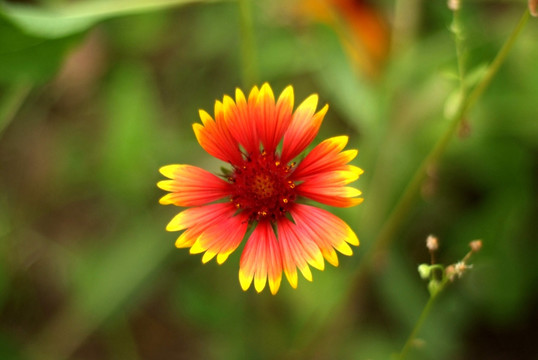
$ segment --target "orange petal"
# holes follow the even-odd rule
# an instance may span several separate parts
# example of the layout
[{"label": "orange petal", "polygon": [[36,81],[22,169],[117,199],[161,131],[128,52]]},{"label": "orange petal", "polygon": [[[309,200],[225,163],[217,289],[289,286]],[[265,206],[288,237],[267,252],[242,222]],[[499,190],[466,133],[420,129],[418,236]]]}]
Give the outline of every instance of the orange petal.
[{"label": "orange petal", "polygon": [[357,237],[348,225],[341,219],[325,210],[308,205],[296,204],[290,211],[292,217],[297,227],[297,232],[300,237],[309,238],[317,244],[326,260],[334,266],[338,266],[338,259],[334,249],[345,255],[351,255],[352,251],[348,244],[358,246],[359,242]]},{"label": "orange petal", "polygon": [[314,94],[309,97],[301,103],[294,113],[290,124],[284,136],[282,151],[282,162],[287,163],[297,156],[300,153],[310,144],[317,134],[323,119],[328,109],[328,105],[325,105],[319,112],[315,113],[318,101],[318,96]]},{"label": "orange petal", "polygon": [[157,186],[162,189],[171,192],[160,199],[160,203],[164,205],[171,204],[179,206],[199,206],[227,197],[230,193],[230,184],[205,170],[194,166],[186,165],[169,165],[161,168],[160,172],[171,179],[158,182]]},{"label": "orange petal", "polygon": [[242,289],[247,290],[254,279],[254,286],[257,292],[262,292],[268,280],[270,290],[272,294],[276,294],[281,283],[282,269],[281,251],[270,222],[262,221],[256,227],[247,242],[243,251],[240,262],[239,279]]},{"label": "orange petal", "polygon": [[241,144],[248,154],[258,150],[259,148],[259,141],[256,129],[256,123],[253,118],[254,116],[254,105],[258,92],[257,87],[254,87],[250,95],[256,94],[256,98],[252,99],[249,98],[248,104],[243,92],[239,89],[236,89],[236,98],[235,102],[231,97],[227,96],[223,97],[223,115],[226,123],[236,141]]},{"label": "orange petal", "polygon": [[311,186],[320,187],[332,187],[343,186],[348,184],[357,180],[362,172],[358,167],[346,165],[339,170],[327,172],[322,172],[315,175],[310,176],[304,179],[302,184]]},{"label": "orange petal", "polygon": [[324,266],[323,256],[318,246],[309,237],[302,237],[297,234],[296,225],[286,218],[282,218],[277,222],[278,234],[278,240],[281,246],[283,270],[290,284],[293,288],[297,288],[297,273],[296,269],[298,268],[307,280],[312,281],[312,275],[308,265],[309,263],[319,269],[323,270]]},{"label": "orange petal", "polygon": [[356,205],[362,202],[363,198],[355,198],[361,194],[361,191],[352,187],[344,186],[349,183],[355,181],[359,176],[362,170],[354,166],[344,166],[344,170],[327,172],[311,176],[305,179],[303,183],[299,184],[297,188],[297,193],[302,196],[307,197],[315,201],[333,206],[342,207],[348,207]]},{"label": "orange petal", "polygon": [[221,265],[227,258],[240,244],[246,232],[248,224],[248,217],[241,214],[228,218],[214,223],[208,227],[197,237],[196,241],[192,246],[190,250],[192,254],[205,252],[202,262],[206,263],[214,257],[218,255],[217,260]]},{"label": "orange petal", "polygon": [[324,187],[326,188],[319,187],[307,187],[299,186],[297,191],[298,195],[302,196],[327,205],[344,208],[356,206],[363,202],[363,198],[355,198],[361,194],[360,190],[350,187]]},{"label": "orange petal", "polygon": [[182,211],[173,218],[169,223],[166,228],[167,231],[178,231],[190,228],[196,228],[200,230],[199,233],[214,222],[233,216],[237,209],[230,203],[217,203],[213,204],[190,208]]},{"label": "orange petal", "polygon": [[280,142],[291,121],[291,116],[293,108],[293,89],[290,85],[284,90],[280,96],[276,105],[273,93],[269,85],[265,83],[260,90],[256,105],[256,115],[257,131],[265,150],[269,153],[273,153]]},{"label": "orange petal", "polygon": [[293,180],[299,181],[310,176],[316,175],[320,173],[344,169],[347,163],[349,163],[357,154],[357,150],[342,151],[348,142],[348,136],[337,136],[325,140],[312,149],[298,165],[292,175]]},{"label": "orange petal", "polygon": [[216,120],[213,120],[209,114],[203,110],[198,111],[203,124],[197,123],[193,124],[193,130],[198,141],[202,148],[212,155],[226,162],[229,162],[233,164],[240,164],[242,161],[242,156],[237,143],[223,117],[221,108],[222,104],[217,101],[215,105]]}]

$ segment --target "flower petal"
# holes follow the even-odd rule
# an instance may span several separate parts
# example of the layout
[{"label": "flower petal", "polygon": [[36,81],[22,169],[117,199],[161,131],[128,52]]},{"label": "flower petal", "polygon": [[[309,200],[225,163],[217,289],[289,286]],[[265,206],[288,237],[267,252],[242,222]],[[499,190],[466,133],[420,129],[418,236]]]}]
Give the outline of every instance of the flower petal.
[{"label": "flower petal", "polygon": [[334,266],[338,266],[338,259],[334,249],[345,255],[351,255],[352,251],[348,244],[359,246],[359,240],[349,226],[341,219],[325,210],[308,205],[296,204],[290,211],[292,217],[297,227],[298,236],[305,238],[309,238],[317,244],[326,260]]},{"label": "flower petal", "polygon": [[169,223],[166,228],[167,231],[180,231],[189,228],[196,228],[201,230],[200,233],[208,226],[215,222],[217,222],[224,218],[232,217],[236,211],[235,207],[231,203],[227,202],[228,203],[218,203],[197,207],[189,208],[182,211],[173,218]]},{"label": "flower petal", "polygon": [[[325,140],[312,149],[298,165],[292,175],[293,180],[302,180],[307,177],[319,174],[319,173],[345,169],[346,163],[349,163],[357,154],[357,150],[342,151],[348,142],[348,136],[337,136]],[[361,174],[362,170],[359,169]]]},{"label": "flower petal", "polygon": [[214,223],[206,228],[197,238],[190,250],[191,254],[205,252],[201,262],[206,263],[218,254],[217,261],[220,265],[225,261],[232,252],[236,250],[245,235],[248,225],[248,217],[243,214],[238,214],[229,218]]},{"label": "flower petal", "polygon": [[170,222],[167,227],[167,231],[177,231],[187,229],[176,239],[175,246],[178,248],[189,248],[193,246],[204,231],[208,228],[216,224],[218,225],[234,215],[235,209],[230,203],[219,203],[185,210],[176,215]]},{"label": "flower petal", "polygon": [[328,105],[326,105],[318,112],[314,114],[318,101],[318,96],[314,94],[305,99],[294,112],[291,122],[284,136],[281,159],[283,163],[287,163],[297,156],[299,154],[310,144],[317,134],[323,119],[328,109]]},{"label": "flower petal", "polygon": [[352,187],[313,187],[299,186],[297,193],[300,195],[321,203],[332,206],[346,208],[356,206],[363,202],[364,198],[355,198],[361,194],[361,191]]},{"label": "flower petal", "polygon": [[243,251],[240,262],[239,279],[242,289],[246,291],[254,279],[254,286],[257,292],[261,292],[265,286],[268,279],[271,294],[276,294],[279,288],[281,282],[282,270],[281,249],[275,235],[270,222],[263,221],[258,223],[247,242]]},{"label": "flower petal", "polygon": [[248,103],[243,93],[240,89],[236,89],[236,97],[235,101],[230,97],[226,95],[223,99],[223,115],[227,125],[237,142],[241,144],[248,154],[259,150],[259,138],[256,129],[256,123],[253,118],[255,111],[255,104],[258,94],[258,88],[254,87],[251,91],[248,101]]},{"label": "flower petal", "polygon": [[158,182],[157,186],[162,189],[171,192],[160,199],[160,203],[164,205],[171,204],[179,206],[199,206],[227,197],[230,193],[230,184],[205,170],[191,165],[170,165],[160,168],[161,173],[171,179]]},{"label": "flower petal", "polygon": [[200,232],[195,229],[187,229],[177,238],[175,244],[176,248],[189,248],[194,244]]},{"label": "flower petal", "polygon": [[265,83],[260,90],[256,104],[256,115],[257,131],[265,150],[269,153],[273,153],[280,142],[292,119],[293,101],[293,89],[290,85],[281,93],[275,108],[275,101],[273,93],[269,85]]},{"label": "flower petal", "polygon": [[355,181],[359,176],[362,170],[354,166],[346,165],[344,170],[328,172],[309,177],[302,183],[297,186],[297,194],[328,205],[340,207],[349,207],[354,206],[362,202],[363,198],[355,198],[361,194],[361,191],[352,187],[344,186],[351,182]]},{"label": "flower petal", "polygon": [[195,123],[193,125],[193,130],[198,141],[202,148],[212,155],[226,162],[234,164],[240,164],[242,160],[242,155],[239,149],[237,142],[231,133],[223,117],[222,103],[218,101],[215,104],[215,113],[216,121],[206,112],[200,109],[199,114],[203,124]]},{"label": "flower petal", "polygon": [[293,288],[297,288],[297,273],[296,269],[298,268],[307,280],[312,281],[312,275],[308,263],[323,271],[324,265],[323,256],[319,248],[311,238],[299,236],[296,230],[296,225],[286,218],[283,218],[277,221],[278,236],[278,240],[281,247],[283,268],[285,275]]}]

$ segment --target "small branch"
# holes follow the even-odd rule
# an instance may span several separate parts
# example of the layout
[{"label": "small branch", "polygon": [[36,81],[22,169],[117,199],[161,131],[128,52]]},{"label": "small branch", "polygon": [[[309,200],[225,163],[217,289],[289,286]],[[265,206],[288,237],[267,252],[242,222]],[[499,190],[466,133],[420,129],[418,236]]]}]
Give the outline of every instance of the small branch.
[{"label": "small branch", "polygon": [[444,288],[447,282],[446,276],[440,283],[438,290],[433,294],[431,294],[429,299],[422,311],[412,331],[406,341],[399,355],[398,359],[404,360],[412,345],[419,331],[422,327],[432,308],[437,298],[440,293]]},{"label": "small branch", "polygon": [[[410,208],[420,191],[420,187],[429,167],[438,162],[441,156],[446,150],[451,139],[470,109],[472,108],[496,75],[501,65],[502,65],[529,17],[529,13],[526,9],[523,15],[508,39],[502,47],[482,80],[469,94],[460,104],[459,108],[455,115],[451,120],[451,124],[438,140],[415,172],[413,176],[382,229],[370,252],[364,257],[363,262],[370,262],[375,255],[385,249],[389,245],[393,238],[394,233],[406,218]],[[364,267],[359,266],[360,270]]]}]

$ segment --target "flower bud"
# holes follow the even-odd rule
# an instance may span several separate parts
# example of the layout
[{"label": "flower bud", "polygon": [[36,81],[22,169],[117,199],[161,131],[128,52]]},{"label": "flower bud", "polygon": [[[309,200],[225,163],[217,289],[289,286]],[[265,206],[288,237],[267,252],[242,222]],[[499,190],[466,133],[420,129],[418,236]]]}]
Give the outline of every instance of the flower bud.
[{"label": "flower bud", "polygon": [[461,5],[461,4],[460,0],[448,0],[447,3],[448,8],[453,11],[457,11],[460,9]]},{"label": "flower bud", "polygon": [[431,266],[427,264],[422,264],[418,266],[418,270],[419,274],[422,279],[427,279],[430,277],[431,271]]},{"label": "flower bud", "polygon": [[438,238],[432,235],[429,235],[427,239],[426,240],[426,247],[431,251],[435,251],[438,249],[439,245]]},{"label": "flower bud", "polygon": [[528,0],[528,5],[530,14],[535,17],[538,17],[538,0]]},{"label": "flower bud", "polygon": [[470,246],[472,252],[477,252],[481,249],[482,245],[482,240],[474,240],[469,243],[469,247]]},{"label": "flower bud", "polygon": [[450,281],[453,281],[456,274],[456,269],[454,265],[450,265],[446,267],[445,272],[445,273],[447,277]]}]

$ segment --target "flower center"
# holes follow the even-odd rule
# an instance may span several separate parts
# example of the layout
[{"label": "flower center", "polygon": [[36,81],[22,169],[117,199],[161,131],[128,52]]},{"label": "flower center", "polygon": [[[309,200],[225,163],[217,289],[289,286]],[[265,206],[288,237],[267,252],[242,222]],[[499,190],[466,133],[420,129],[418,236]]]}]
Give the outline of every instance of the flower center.
[{"label": "flower center", "polygon": [[242,166],[235,168],[233,174],[229,177],[229,181],[233,184],[233,188],[231,200],[237,208],[248,213],[250,221],[266,219],[273,221],[285,215],[296,198],[294,182],[287,180],[293,165],[287,166],[282,165],[275,154],[268,154],[264,151],[260,154],[254,154],[244,161]]}]

